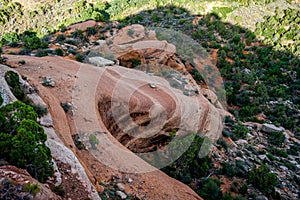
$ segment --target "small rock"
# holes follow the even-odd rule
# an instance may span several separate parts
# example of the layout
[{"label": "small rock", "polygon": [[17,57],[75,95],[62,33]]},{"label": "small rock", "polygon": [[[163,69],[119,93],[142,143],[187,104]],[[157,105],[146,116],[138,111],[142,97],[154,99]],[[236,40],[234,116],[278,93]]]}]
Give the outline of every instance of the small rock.
[{"label": "small rock", "polygon": [[262,195],[258,196],[257,195],[256,200],[268,200],[268,198],[266,196]]},{"label": "small rock", "polygon": [[240,139],[235,142],[235,143],[239,145],[249,144],[248,143],[248,141],[246,140]]},{"label": "small rock", "polygon": [[288,171],[288,168],[284,166],[280,166],[278,167],[284,171]]},{"label": "small rock", "polygon": [[53,78],[49,77],[45,77],[43,81],[42,82],[41,81],[42,85],[46,86],[55,87],[55,80],[54,82]]},{"label": "small rock", "polygon": [[288,161],[292,164],[297,165],[298,163],[298,162],[294,160],[292,160]]},{"label": "small rock", "polygon": [[119,190],[124,191],[125,189],[122,183],[118,183],[117,186]]},{"label": "small rock", "polygon": [[116,194],[122,199],[126,199],[127,197],[127,196],[124,192],[120,191],[117,191]]},{"label": "small rock", "polygon": [[127,178],[127,182],[130,183],[134,181],[130,178]]},{"label": "small rock", "polygon": [[265,155],[258,155],[258,157],[260,160],[264,160],[268,157]]},{"label": "small rock", "polygon": [[153,83],[149,83],[149,86],[152,88],[156,88],[156,85]]}]

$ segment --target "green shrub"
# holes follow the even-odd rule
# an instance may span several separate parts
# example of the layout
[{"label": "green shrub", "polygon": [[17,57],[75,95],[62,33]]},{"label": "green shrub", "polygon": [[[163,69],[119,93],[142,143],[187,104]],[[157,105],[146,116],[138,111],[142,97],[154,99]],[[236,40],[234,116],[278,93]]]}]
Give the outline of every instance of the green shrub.
[{"label": "green shrub", "polygon": [[88,27],[86,31],[86,35],[88,36],[95,35],[97,33],[97,29],[93,27]]},{"label": "green shrub", "polygon": [[221,163],[222,167],[222,168],[220,172],[222,172],[220,173],[229,177],[236,177],[234,176],[241,177],[245,177],[247,173],[247,172],[244,166],[246,165],[246,163],[241,161],[236,160],[234,163]]},{"label": "green shrub", "polygon": [[134,68],[140,66],[141,64],[141,60],[136,58],[133,58],[128,61],[130,62],[132,67]]},{"label": "green shrub", "polygon": [[38,49],[36,55],[37,57],[41,57],[48,56],[48,51],[44,49]]},{"label": "green shrub", "polygon": [[17,101],[13,103],[0,108],[0,157],[6,160],[11,164],[16,166],[20,168],[25,168],[33,177],[37,179],[41,182],[45,182],[49,177],[53,176],[53,166],[51,153],[49,148],[45,144],[47,137],[48,136],[44,133],[44,129],[36,122],[37,115],[31,106],[29,106],[21,102]]},{"label": "green shrub", "polygon": [[60,184],[59,186],[55,186],[52,190],[54,193],[62,197],[65,197],[65,190]]},{"label": "green shrub", "polygon": [[71,35],[73,38],[77,38],[83,40],[85,39],[85,37],[82,30],[78,29],[75,30],[75,31],[71,33]]},{"label": "green shrub", "polygon": [[28,55],[32,52],[30,51],[32,50],[25,48],[21,50],[17,53],[20,55]]},{"label": "green shrub", "polygon": [[189,145],[189,148],[174,162],[168,166],[163,168],[162,170],[171,176],[185,183],[191,183],[191,177],[201,177],[205,176],[213,165],[212,159],[208,156],[201,158],[198,155],[204,140],[205,139],[196,134],[190,145],[189,142],[194,134],[189,135],[183,138],[177,138],[175,137],[169,145],[169,151],[172,157],[176,158],[179,154],[183,153],[179,150],[186,147],[186,145]]},{"label": "green shrub", "polygon": [[19,80],[19,75],[16,73],[12,71],[7,71],[4,76],[6,81],[15,97],[20,100],[23,101],[25,97],[25,94],[24,89],[23,89]]},{"label": "green shrub", "polygon": [[45,43],[40,40],[41,39],[36,36],[32,36],[34,37],[25,37],[23,41],[24,43],[24,47],[27,49],[33,50],[34,49],[42,48],[46,48],[48,47],[48,43]]},{"label": "green shrub", "polygon": [[66,38],[64,34],[59,34],[56,39],[57,42],[61,42],[65,41]]},{"label": "green shrub", "polygon": [[263,194],[270,195],[274,194],[275,191],[274,188],[277,184],[278,183],[278,179],[276,175],[272,173],[270,173],[270,171],[268,167],[264,165],[261,165],[261,166],[257,168],[253,168],[249,173],[248,183],[252,184],[255,187],[260,190]]},{"label": "green shrub", "polygon": [[64,51],[60,48],[56,48],[54,51],[55,54],[59,56],[64,56]]},{"label": "green shrub", "polygon": [[300,145],[292,144],[291,146],[290,144],[290,149],[287,150],[287,152],[290,156],[291,155],[297,156],[299,154],[300,150]]},{"label": "green shrub", "polygon": [[268,151],[269,152],[277,156],[278,156],[282,157],[287,158],[288,156],[287,152],[284,150],[279,149],[275,147],[270,147],[267,149]]},{"label": "green shrub", "polygon": [[99,144],[99,141],[95,135],[91,134],[90,136],[89,134],[89,141],[92,146],[93,149],[97,149],[97,144]]},{"label": "green shrub", "polygon": [[231,138],[235,141],[239,139],[245,139],[247,135],[248,132],[249,134],[249,130],[240,122],[236,123],[235,123],[233,127],[231,133],[232,131]]},{"label": "green shrub", "polygon": [[77,53],[75,57],[75,59],[79,62],[83,62],[84,61],[84,57],[81,53]]},{"label": "green shrub", "polygon": [[217,140],[217,144],[221,146],[222,147],[227,151],[228,147],[228,146],[225,140],[221,138]]},{"label": "green shrub", "polygon": [[18,63],[22,65],[23,65],[27,62],[24,60],[20,60]]},{"label": "green shrub", "polygon": [[198,188],[196,191],[203,199],[210,200],[222,199],[222,192],[220,188],[221,183],[220,180],[216,179],[209,178],[205,179],[201,179],[201,180],[197,187]]},{"label": "green shrub", "polygon": [[48,113],[48,109],[45,107],[37,105],[32,105],[33,109],[34,109],[38,116],[39,117],[41,117],[47,114]]},{"label": "green shrub", "polygon": [[284,134],[281,132],[270,132],[272,133],[268,133],[267,138],[268,136],[268,142],[276,146],[282,146],[283,142],[284,142],[285,138]]},{"label": "green shrub", "polygon": [[29,184],[31,183],[22,185],[23,189],[27,192],[28,192],[33,195],[35,195],[40,192],[40,188],[39,188],[38,184]]}]

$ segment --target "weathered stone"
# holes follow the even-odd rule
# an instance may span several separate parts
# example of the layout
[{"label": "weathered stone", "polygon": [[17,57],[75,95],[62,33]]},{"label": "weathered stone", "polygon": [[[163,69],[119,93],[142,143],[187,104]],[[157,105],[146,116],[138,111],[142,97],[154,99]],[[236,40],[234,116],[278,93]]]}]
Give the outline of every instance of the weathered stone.
[{"label": "weathered stone", "polygon": [[284,171],[287,171],[288,169],[288,168],[284,166],[280,166],[278,167]]},{"label": "weathered stone", "polygon": [[263,131],[267,133],[276,132],[282,132],[286,130],[282,127],[278,127],[272,124],[269,124],[265,123],[264,125],[263,123],[262,130]]},{"label": "weathered stone", "polygon": [[55,87],[55,80],[54,82],[53,78],[49,77],[45,77],[43,81],[42,82],[41,81],[42,85],[46,86]]},{"label": "weathered stone", "polygon": [[268,157],[265,155],[258,155],[258,157],[260,160],[264,160]]},{"label": "weathered stone", "polygon": [[257,195],[256,200],[268,200],[268,198],[266,196],[262,195],[258,196]]},{"label": "weathered stone", "polygon": [[124,191],[125,189],[125,188],[122,183],[118,183],[117,186],[120,191]]},{"label": "weathered stone", "polygon": [[235,143],[239,145],[243,145],[248,144],[248,141],[246,140],[240,139],[235,142]]},{"label": "weathered stone", "polygon": [[88,62],[94,65],[99,67],[104,66],[111,66],[115,64],[113,61],[106,59],[102,57],[89,57],[88,60]]},{"label": "weathered stone", "polygon": [[127,178],[127,182],[130,183],[134,181],[130,178]]},{"label": "weathered stone", "polygon": [[120,191],[117,191],[116,194],[122,199],[126,199],[127,197],[127,196],[124,192]]}]

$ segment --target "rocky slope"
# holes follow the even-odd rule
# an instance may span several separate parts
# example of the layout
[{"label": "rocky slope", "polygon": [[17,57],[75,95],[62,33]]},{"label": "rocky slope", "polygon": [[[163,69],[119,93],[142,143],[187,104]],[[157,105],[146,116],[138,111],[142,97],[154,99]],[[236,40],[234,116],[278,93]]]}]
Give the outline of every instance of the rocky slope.
[{"label": "rocky slope", "polygon": [[[95,64],[100,63],[101,67],[81,63],[68,59],[71,57],[42,57],[5,55],[8,64],[25,77],[30,84],[38,93],[29,94],[35,103],[48,107],[49,115],[40,119],[40,124],[43,125],[48,137],[47,144],[50,148],[57,167],[56,179],[53,183],[61,186],[65,192],[63,198],[75,198],[79,194],[96,199],[94,187],[105,196],[112,186],[117,188],[116,195],[122,198],[133,196],[146,199],[201,199],[195,192],[185,185],[169,177],[144,161],[137,155],[149,157],[154,155],[153,151],[158,149],[162,152],[158,162],[151,162],[155,167],[162,167],[175,159],[167,156],[167,146],[171,139],[171,132],[176,131],[178,137],[186,135],[192,132],[200,132],[215,141],[221,134],[223,110],[221,104],[215,99],[213,104],[201,93],[201,89],[189,73],[188,68],[176,54],[176,47],[169,42],[157,40],[154,30],[148,34],[142,26],[132,26],[120,30],[118,34],[109,38],[105,41],[99,41],[89,47],[78,45],[83,51],[89,51],[87,61]],[[107,55],[107,51],[126,67],[118,66],[98,55]],[[157,73],[163,70],[171,73],[171,79],[176,81],[178,87],[172,86],[170,81]],[[134,60],[140,60],[140,69],[128,69]],[[53,45],[60,45],[65,52],[65,48],[75,48],[64,44],[56,44],[53,39]],[[149,64],[148,72],[143,72],[144,64]],[[75,185],[70,189],[70,183],[80,183]],[[84,26],[78,25],[75,29],[79,27],[86,31]],[[62,105],[69,107],[64,111]],[[23,64],[18,64],[21,59]]]},{"label": "rocky slope", "polygon": [[[216,93],[220,81],[216,78],[209,84],[208,78],[219,76],[212,73],[214,65],[208,54],[198,49],[200,56],[194,55],[191,61],[188,54],[177,53],[188,51],[179,46],[191,46],[186,40],[178,44],[175,34],[166,39],[155,30],[136,25],[126,27],[120,30],[117,23],[100,28],[104,23],[88,22],[70,27],[65,33],[60,32],[50,36],[47,57],[40,58],[34,57],[39,52],[33,51],[31,56],[4,55],[8,58],[7,64],[28,78],[29,83],[38,89],[38,94],[44,101],[51,115],[39,121],[44,125],[49,138],[48,145],[52,146],[53,156],[65,162],[57,161],[58,169],[63,170],[66,175],[61,184],[66,191],[66,197],[75,198],[72,194],[77,195],[84,189],[86,196],[93,194],[93,189],[87,189],[92,183],[103,198],[119,198],[176,199],[199,199],[200,197],[187,186],[169,177],[148,164],[136,155],[156,161],[151,163],[158,168],[170,161],[166,150],[173,136],[174,130],[179,137],[192,131],[200,132],[215,141],[219,138],[223,129],[222,115],[230,115],[223,110],[225,106]],[[248,184],[247,176],[254,167],[267,165],[279,180],[275,188],[276,194],[285,199],[299,199],[299,138],[287,130],[270,124],[248,123],[241,124],[228,120],[223,135],[213,147],[212,154],[214,165],[208,176],[222,180],[221,187],[223,194],[229,193],[236,196],[242,193],[249,198],[267,199],[263,193],[257,189],[255,184]],[[89,42],[83,38],[73,36],[80,28],[86,36],[89,25],[97,29],[98,34],[88,36]],[[206,75],[203,82],[195,80],[195,76],[190,73],[194,68]],[[74,192],[68,183],[70,179],[81,183]],[[62,49],[64,57],[53,56],[55,48]],[[20,50],[9,47],[3,47],[5,54]],[[84,64],[73,60],[79,55],[85,57]],[[59,34],[64,34],[66,38],[58,42]],[[157,149],[163,150],[158,156],[153,154]],[[244,139],[238,138],[241,132],[246,133]],[[237,135],[235,141],[230,140],[229,136]],[[274,135],[281,138],[279,143]],[[76,165],[67,165],[75,161]],[[202,70],[209,66],[208,71]],[[283,132],[282,138],[278,132]],[[63,149],[64,155],[58,149]],[[245,184],[248,188],[242,188]]]}]

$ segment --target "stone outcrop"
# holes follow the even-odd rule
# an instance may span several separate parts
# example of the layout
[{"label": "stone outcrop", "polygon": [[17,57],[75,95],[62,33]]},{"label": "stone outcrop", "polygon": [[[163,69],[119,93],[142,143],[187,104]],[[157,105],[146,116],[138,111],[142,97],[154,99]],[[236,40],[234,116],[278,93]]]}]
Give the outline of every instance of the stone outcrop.
[{"label": "stone outcrop", "polygon": [[272,124],[268,124],[266,123],[262,125],[262,130],[267,133],[276,132],[282,132],[286,130],[282,127],[278,127]]},{"label": "stone outcrop", "polygon": [[[117,59],[120,65],[107,66],[107,61],[103,62],[102,58],[96,62],[91,62],[96,54],[90,54],[90,62],[99,67],[95,67],[89,64],[80,63],[60,57],[47,57],[41,58],[25,56],[21,58],[27,63],[15,69],[29,79],[31,83],[37,84],[39,94],[48,106],[50,115],[39,121],[44,124],[48,138],[47,142],[55,159],[59,161],[57,166],[68,163],[70,168],[86,186],[88,192],[93,196],[94,192],[91,182],[100,190],[99,181],[109,180],[108,174],[115,174],[121,172],[125,174],[138,174],[139,178],[131,177],[131,190],[125,190],[126,194],[141,189],[141,182],[145,183],[141,197],[152,199],[158,195],[171,199],[202,199],[188,187],[157,170],[173,160],[168,157],[167,146],[172,139],[170,134],[175,131],[177,136],[185,136],[193,132],[207,136],[214,142],[220,137],[223,126],[222,122],[224,111],[221,105],[218,106],[218,98],[212,92],[204,91],[209,94],[210,100],[203,95],[202,89],[189,73],[189,69],[197,67],[178,56],[177,46],[164,40],[157,40],[155,31],[146,29],[138,25],[122,28],[116,35],[90,48],[104,58],[111,54]],[[162,151],[160,162],[154,163],[155,168],[142,159],[140,155],[151,155],[158,149]],[[41,85],[45,74],[55,81],[55,87],[45,87]],[[65,113],[61,107],[61,103],[66,104],[71,102],[72,108]],[[18,62],[19,58],[13,55],[8,55],[9,62]],[[84,149],[79,151],[76,147],[78,141],[82,143]],[[199,63],[206,63],[208,59],[199,61]],[[120,188],[119,196],[124,197],[120,192],[124,192]]]},{"label": "stone outcrop", "polygon": [[[29,196],[33,199],[40,200],[61,200],[62,198],[51,191],[48,185],[40,183],[36,180],[30,176],[30,175],[26,170],[20,169],[16,167],[7,165],[8,166],[1,166],[0,169],[0,186],[2,187],[3,182],[6,180],[10,180],[15,187],[22,185],[29,184],[37,184],[40,191],[36,194],[34,195],[29,192]],[[18,190],[20,191],[14,191],[21,196],[22,196],[22,191]],[[0,195],[4,195],[2,194],[0,194]]]}]

